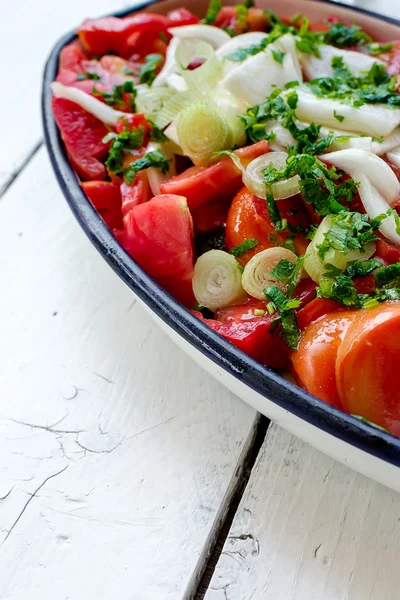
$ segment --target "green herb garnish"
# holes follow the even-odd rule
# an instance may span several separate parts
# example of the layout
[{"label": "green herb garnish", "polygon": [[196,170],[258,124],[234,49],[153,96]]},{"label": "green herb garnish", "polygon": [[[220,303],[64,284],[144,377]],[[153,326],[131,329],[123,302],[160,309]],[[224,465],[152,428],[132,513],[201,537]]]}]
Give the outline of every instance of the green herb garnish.
[{"label": "green herb garnish", "polygon": [[129,151],[129,150],[141,148],[143,146],[144,138],[144,131],[142,127],[131,131],[123,131],[119,134],[112,132],[108,133],[103,139],[103,143],[107,143],[112,140],[106,165],[111,172],[119,175],[122,171],[124,157],[124,153]]},{"label": "green herb garnish", "polygon": [[154,167],[160,169],[163,174],[167,173],[169,169],[169,162],[170,162],[160,150],[155,150],[148,153],[142,158],[130,164],[124,171],[124,178],[127,184],[131,184],[133,181],[137,173],[142,170],[150,167]]},{"label": "green herb garnish", "polygon": [[163,55],[156,53],[148,54],[145,59],[145,64],[140,67],[139,74],[139,82],[142,84],[146,84],[149,86],[151,86],[156,76],[156,72],[158,68],[164,59]]},{"label": "green herb garnish", "polygon": [[300,333],[297,324],[296,313],[293,311],[300,306],[300,301],[297,299],[288,299],[277,286],[270,286],[264,290],[265,297],[271,301],[278,312],[279,316],[279,320],[282,328],[282,337],[287,344],[292,349],[297,349],[298,344],[300,337]]},{"label": "green herb garnish", "polygon": [[258,239],[249,238],[237,246],[231,249],[229,252],[236,258],[249,251],[256,247],[259,243]]}]

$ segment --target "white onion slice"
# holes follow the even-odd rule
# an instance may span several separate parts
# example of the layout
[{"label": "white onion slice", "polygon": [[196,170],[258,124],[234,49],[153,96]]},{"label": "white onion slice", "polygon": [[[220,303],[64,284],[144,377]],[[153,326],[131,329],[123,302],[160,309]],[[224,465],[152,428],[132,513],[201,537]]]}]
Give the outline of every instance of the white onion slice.
[{"label": "white onion slice", "polygon": [[204,41],[212,45],[214,49],[217,49],[224,44],[231,40],[230,35],[220,28],[203,24],[193,24],[182,26],[169,28],[168,30],[171,35],[180,40],[196,39]]},{"label": "white onion slice", "polygon": [[296,114],[300,120],[307,122],[313,122],[335,128],[338,123],[335,117],[335,113],[345,117],[341,125],[345,130],[348,125],[351,131],[361,133],[375,137],[381,137],[390,134],[400,123],[400,110],[387,107],[381,104],[365,104],[359,107],[354,107],[350,105],[341,103],[340,101],[327,98],[322,98],[315,96],[312,92],[305,88],[298,87],[296,90],[298,98],[298,103],[296,109]]},{"label": "white onion slice", "polygon": [[152,84],[152,87],[161,87],[167,85],[168,81],[168,77],[176,73],[177,71],[177,65],[175,56],[177,48],[181,42],[179,38],[172,38],[167,48],[165,60],[164,64],[159,74],[157,75]]},{"label": "white onion slice", "polygon": [[154,167],[149,167],[147,170],[147,175],[150,188],[154,197],[160,194],[160,187],[162,183],[177,174],[176,173],[175,155],[169,143],[159,144],[150,142],[146,150],[146,154],[159,149],[169,161],[169,170],[165,173]]},{"label": "white onion slice", "polygon": [[392,151],[387,153],[387,157],[390,162],[395,166],[400,168],[400,146],[395,148]]},{"label": "white onion slice", "polygon": [[[387,202],[373,185],[365,174],[361,173],[356,173],[359,184],[358,190],[365,209],[371,219],[372,219],[388,211],[389,206]],[[380,232],[388,239],[394,243],[400,246],[400,236],[397,232],[395,219],[392,215],[383,220],[379,228]]]},{"label": "white onion slice", "polygon": [[400,184],[396,176],[391,168],[384,160],[370,152],[363,150],[354,148],[326,154],[320,157],[324,161],[335,166],[343,170],[347,173],[356,181],[358,181],[358,173],[365,173],[372,184],[383,197],[389,205],[399,198],[400,190]]},{"label": "white onion slice", "polygon": [[334,73],[332,66],[332,57],[342,57],[345,64],[353,75],[358,76],[364,72],[369,71],[375,62],[384,66],[386,64],[373,56],[359,52],[337,48],[330,45],[323,44],[318,46],[320,57],[316,57],[313,53],[300,53],[300,62],[303,69],[308,80],[324,77],[333,77]]},{"label": "white onion slice", "polygon": [[146,87],[147,89],[138,93],[136,100],[137,111],[151,117],[153,117],[174,94],[174,91],[166,87],[150,88]]},{"label": "white onion slice", "polygon": [[326,216],[318,227],[313,239],[307,249],[304,260],[304,269],[313,280],[318,283],[327,269],[326,264],[331,264],[340,270],[344,270],[349,262],[356,260],[367,260],[375,253],[375,244],[372,242],[366,245],[363,252],[359,250],[348,250],[345,254],[333,249],[329,250],[323,261],[318,254],[318,248],[323,242],[326,234],[333,224],[333,220],[331,216]]},{"label": "white onion slice", "polygon": [[274,285],[283,291],[286,288],[285,283],[277,280],[271,275],[271,271],[283,259],[295,264],[297,260],[297,256],[289,250],[281,247],[272,247],[264,250],[254,255],[246,265],[243,272],[242,279],[242,283],[243,287],[248,294],[255,298],[261,299],[265,299],[264,290],[269,286]]},{"label": "white onion slice", "polygon": [[211,250],[200,256],[195,265],[193,279],[193,291],[197,301],[204,306],[213,311],[230,305],[245,296],[241,281],[242,272],[239,264],[234,257],[226,252],[219,250]]},{"label": "white onion slice", "polygon": [[115,126],[120,118],[125,117],[129,117],[131,114],[116,110],[78,88],[66,86],[58,82],[53,82],[50,87],[56,97],[63,98],[72,101],[107,125]]},{"label": "white onion slice", "polygon": [[[201,40],[183,40],[179,45],[175,53],[175,57],[180,75],[183,77],[189,89],[193,88],[205,92],[207,88],[214,88],[222,76],[222,66],[216,56],[213,47],[208,43]],[[204,62],[200,66],[193,70],[189,70],[188,67],[194,58],[204,59]]]},{"label": "white onion slice", "polygon": [[[271,152],[257,158],[251,162],[243,173],[243,183],[257,196],[264,199],[266,198],[267,187],[264,181],[263,171],[271,164],[277,169],[280,170],[286,166],[287,152]],[[299,176],[297,175],[287,180],[281,180],[271,185],[271,192],[275,200],[287,198],[297,194],[299,191]]]}]

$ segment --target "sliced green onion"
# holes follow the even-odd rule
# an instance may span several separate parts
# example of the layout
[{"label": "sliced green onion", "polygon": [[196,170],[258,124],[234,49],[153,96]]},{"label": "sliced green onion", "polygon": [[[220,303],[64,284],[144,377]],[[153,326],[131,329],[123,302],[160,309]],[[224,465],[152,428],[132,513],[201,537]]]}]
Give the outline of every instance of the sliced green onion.
[{"label": "sliced green onion", "polygon": [[317,229],[315,233],[312,241],[308,247],[304,259],[304,269],[313,281],[318,283],[327,269],[327,265],[329,264],[340,270],[344,270],[349,262],[357,260],[367,260],[374,254],[376,247],[374,242],[371,242],[366,245],[363,252],[359,250],[348,250],[345,254],[332,248],[325,254],[323,261],[318,254],[318,248],[323,242],[326,234],[332,226],[333,220],[331,216],[326,216]]},{"label": "sliced green onion", "polygon": [[183,109],[177,122],[177,131],[180,145],[187,156],[197,165],[207,164],[216,152],[233,147],[233,133],[227,121],[212,102],[203,101],[192,104]]},{"label": "sliced green onion", "polygon": [[168,30],[174,37],[183,40],[187,40],[191,39],[202,40],[212,45],[212,47],[216,49],[232,39],[224,30],[218,27],[202,24],[194,24],[183,26],[173,27]]},{"label": "sliced green onion", "polygon": [[154,122],[155,120],[156,125],[162,129],[172,122],[182,111],[187,105],[201,98],[201,95],[192,91],[183,91],[185,92],[177,93],[174,95],[165,103],[163,107],[155,117]]},{"label": "sliced green onion", "polygon": [[281,247],[273,247],[262,251],[255,255],[247,264],[244,269],[242,277],[242,283],[244,290],[251,296],[260,299],[265,299],[264,289],[272,285],[282,290],[286,290],[286,284],[274,278],[270,273],[278,264],[283,259],[296,264],[297,260],[297,256],[291,251]]},{"label": "sliced green onion", "polygon": [[[263,175],[264,170],[271,164],[280,171],[286,166],[287,152],[271,152],[251,161],[243,175],[243,182],[256,196],[261,198],[266,199],[267,191]],[[278,200],[290,197],[299,193],[299,185],[300,177],[297,175],[289,179],[278,181],[270,186],[271,192],[275,200]]]},{"label": "sliced green onion", "polygon": [[157,88],[148,88],[143,93],[139,93],[136,99],[136,103],[137,111],[146,115],[147,116],[152,117],[162,109],[165,103],[175,95],[174,91],[166,87],[159,87]]},{"label": "sliced green onion", "polygon": [[213,311],[230,305],[244,297],[245,295],[241,282],[242,271],[240,265],[233,256],[221,250],[210,250],[199,257],[195,265],[193,279],[193,291],[198,303]]},{"label": "sliced green onion", "polygon": [[[179,72],[186,82],[189,89],[201,90],[204,94],[206,88],[210,89],[216,86],[216,85],[221,78],[223,73],[223,68],[216,56],[213,47],[209,44],[200,40],[183,40],[177,49],[175,56],[178,66]],[[201,59],[204,61],[197,69],[189,70],[188,68],[190,64],[195,59]]]}]

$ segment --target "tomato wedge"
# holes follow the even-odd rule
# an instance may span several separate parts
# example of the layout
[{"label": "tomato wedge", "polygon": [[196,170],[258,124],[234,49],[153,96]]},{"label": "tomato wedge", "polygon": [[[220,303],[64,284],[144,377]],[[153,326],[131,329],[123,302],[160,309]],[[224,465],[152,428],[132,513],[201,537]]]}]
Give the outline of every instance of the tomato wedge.
[{"label": "tomato wedge", "polygon": [[[191,167],[179,175],[175,176],[161,184],[161,193],[176,194],[186,196],[190,211],[194,210],[203,205],[215,201],[230,201],[242,186],[242,173],[234,164],[231,158],[225,157],[210,167]],[[269,149],[267,141],[261,141],[251,146],[238,150],[235,152],[241,160],[243,166],[247,166],[251,161],[260,156],[267,153]]]},{"label": "tomato wedge", "polygon": [[[237,194],[232,203],[228,215],[226,227],[226,247],[230,249],[241,244],[247,239],[257,239],[260,243],[255,248],[239,257],[239,262],[244,265],[257,253],[264,249],[283,244],[292,234],[286,231],[277,233],[270,219],[266,201],[255,196],[244,186]],[[307,214],[300,197],[296,196],[288,199],[279,201],[279,207],[283,216],[294,224],[307,223]],[[303,255],[309,243],[303,236],[296,235],[294,242],[298,254]],[[297,213],[294,217],[292,211]]]},{"label": "tomato wedge", "polygon": [[298,350],[293,352],[291,357],[294,377],[301,387],[322,400],[338,408],[342,407],[336,384],[336,374],[335,369],[338,350],[344,335],[350,324],[359,317],[360,311],[339,310],[329,314],[310,324],[303,333],[299,345]]},{"label": "tomato wedge", "polygon": [[172,195],[159,195],[149,201],[133,207],[124,218],[124,242],[126,250],[146,271],[150,275],[174,297],[187,306],[191,306],[196,302],[192,291],[193,261],[192,237],[193,233],[192,220],[185,198]]},{"label": "tomato wedge", "polygon": [[106,170],[104,165],[100,161],[107,156],[110,144],[103,144],[102,140],[107,135],[108,131],[104,124],[79,106],[71,101],[53,96],[52,101],[52,107],[53,113],[72,163],[82,180],[98,180],[106,178]]},{"label": "tomato wedge", "polygon": [[148,182],[147,172],[141,170],[136,176],[133,182],[129,185],[123,181],[120,187],[120,191],[122,200],[122,215],[125,216],[137,205],[145,203],[151,199],[151,191]]},{"label": "tomato wedge", "polygon": [[237,35],[250,31],[268,31],[270,20],[269,15],[261,8],[250,7],[246,14],[238,16],[237,6],[223,6],[219,12],[215,24],[216,26],[233,32]]},{"label": "tomato wedge", "polygon": [[303,331],[313,322],[341,307],[341,304],[332,300],[320,298],[315,298],[298,311],[297,316],[297,324],[299,329]]},{"label": "tomato wedge", "polygon": [[400,437],[400,388],[398,377],[397,367],[400,363],[400,302],[387,302],[372,309],[359,311],[343,336],[343,340],[338,350],[336,366],[336,378],[337,386],[344,410],[350,413],[362,416],[368,420],[385,428],[395,435]]},{"label": "tomato wedge", "polygon": [[100,215],[104,220],[110,229],[122,229],[121,193],[119,186],[115,183],[104,181],[91,181],[82,183],[81,186],[87,196]]}]

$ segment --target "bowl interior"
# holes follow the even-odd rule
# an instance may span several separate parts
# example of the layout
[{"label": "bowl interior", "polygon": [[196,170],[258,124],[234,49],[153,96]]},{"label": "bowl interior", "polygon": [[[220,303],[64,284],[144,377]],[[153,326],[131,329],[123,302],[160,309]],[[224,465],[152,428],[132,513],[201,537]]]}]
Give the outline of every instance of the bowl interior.
[{"label": "bowl interior", "polygon": [[[226,371],[281,407],[332,435],[395,465],[400,465],[400,439],[365,424],[305,392],[276,373],[262,366],[215,333],[195,317],[152,280],[134,260],[124,251],[85,196],[71,167],[51,111],[51,98],[50,85],[57,73],[59,54],[63,46],[75,38],[72,32],[59,41],[49,56],[44,73],[42,99],[42,109],[45,138],[51,162],[60,186],[76,218],[93,244],[118,275],[138,297],[166,323],[197,349]],[[364,27],[376,40],[384,42],[400,39],[400,24],[389,18],[377,16],[360,9],[350,9],[325,0],[314,1],[304,0],[258,0],[257,5],[263,8],[268,8],[285,17],[301,12],[315,21],[336,13],[347,25],[354,21]],[[204,16],[209,0],[167,0],[163,2],[154,2],[150,0],[132,10],[119,11],[116,15],[121,16],[141,11],[164,13],[183,4],[199,16]]]}]

